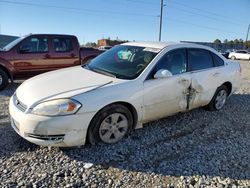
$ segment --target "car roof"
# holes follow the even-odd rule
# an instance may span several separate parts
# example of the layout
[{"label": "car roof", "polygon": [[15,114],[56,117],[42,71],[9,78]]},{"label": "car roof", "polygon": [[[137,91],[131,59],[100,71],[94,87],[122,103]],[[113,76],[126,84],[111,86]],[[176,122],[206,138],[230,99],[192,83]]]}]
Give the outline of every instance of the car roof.
[{"label": "car roof", "polygon": [[55,37],[53,36],[57,37],[55,36],[60,37],[76,37],[74,35],[62,34],[39,34],[33,33],[35,34],[32,33],[30,34],[25,35],[22,37],[36,36],[51,36]]},{"label": "car roof", "polygon": [[247,52],[247,50],[236,50],[236,52],[243,51]]},{"label": "car roof", "polygon": [[164,49],[164,48],[173,46],[178,47],[200,48],[205,49],[213,50],[214,52],[214,49],[210,47],[203,45],[192,43],[176,42],[126,42],[128,43],[124,43],[120,45],[136,46],[150,48]]},{"label": "car roof", "polygon": [[124,43],[121,45],[136,46],[142,47],[155,48],[162,49],[170,45],[172,43],[168,42],[126,42],[128,43]]}]

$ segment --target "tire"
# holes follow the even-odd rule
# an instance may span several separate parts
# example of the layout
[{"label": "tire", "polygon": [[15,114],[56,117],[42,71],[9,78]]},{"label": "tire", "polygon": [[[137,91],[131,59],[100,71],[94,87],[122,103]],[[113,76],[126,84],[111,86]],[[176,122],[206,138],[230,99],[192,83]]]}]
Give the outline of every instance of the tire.
[{"label": "tire", "polygon": [[216,111],[221,110],[224,106],[226,102],[227,98],[229,94],[228,89],[225,85],[223,85],[219,87],[216,91],[212,99],[208,105],[206,106],[209,111]]},{"label": "tire", "polygon": [[6,72],[4,70],[0,69],[0,90],[3,90],[8,84],[8,76]]},{"label": "tire", "polygon": [[235,56],[231,56],[232,61],[233,60],[236,60],[236,57]]},{"label": "tire", "polygon": [[89,57],[83,60],[82,65],[83,65],[87,64],[91,62],[91,60],[95,58],[95,56],[90,56],[92,57]]},{"label": "tire", "polygon": [[90,126],[88,132],[88,138],[87,138],[90,144],[94,145],[94,144],[102,142],[108,144],[116,143],[126,136],[133,126],[133,116],[131,112],[125,106],[118,104],[114,104],[104,108],[95,115],[90,124]]}]

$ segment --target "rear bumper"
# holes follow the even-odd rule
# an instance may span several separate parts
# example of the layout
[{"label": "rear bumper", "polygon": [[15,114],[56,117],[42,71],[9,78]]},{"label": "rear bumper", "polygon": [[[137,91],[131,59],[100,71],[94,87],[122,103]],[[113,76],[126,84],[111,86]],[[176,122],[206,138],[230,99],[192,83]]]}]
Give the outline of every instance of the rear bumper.
[{"label": "rear bumper", "polygon": [[29,141],[33,143],[38,145],[49,146],[55,146],[66,147],[84,145],[86,140],[87,131],[89,124],[91,120],[95,113],[74,114],[74,115],[52,117],[33,115],[35,114],[25,113],[23,112],[16,107],[13,100],[12,96],[9,103],[9,110],[11,117],[11,124],[13,128],[20,136]]}]

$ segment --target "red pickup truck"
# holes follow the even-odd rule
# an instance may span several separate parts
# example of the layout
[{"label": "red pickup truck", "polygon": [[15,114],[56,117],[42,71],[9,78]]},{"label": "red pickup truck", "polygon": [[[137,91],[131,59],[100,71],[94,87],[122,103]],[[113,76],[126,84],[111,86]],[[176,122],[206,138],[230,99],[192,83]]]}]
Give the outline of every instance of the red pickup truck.
[{"label": "red pickup truck", "polygon": [[0,91],[6,87],[10,80],[12,81],[18,79],[25,79],[45,72],[62,68],[84,64],[98,55],[103,52],[93,48],[88,48],[80,47],[79,43],[76,37],[71,35],[45,34],[32,34],[27,36],[19,38],[15,40],[0,50]]}]

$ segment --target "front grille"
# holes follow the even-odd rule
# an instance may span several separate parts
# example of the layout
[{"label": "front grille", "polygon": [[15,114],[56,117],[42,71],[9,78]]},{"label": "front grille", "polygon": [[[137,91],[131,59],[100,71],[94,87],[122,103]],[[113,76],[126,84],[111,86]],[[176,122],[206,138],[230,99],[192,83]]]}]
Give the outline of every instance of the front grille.
[{"label": "front grille", "polygon": [[29,134],[28,132],[27,136],[33,138],[34,138],[42,140],[53,141],[58,141],[63,140],[64,136],[65,136],[64,134],[60,135],[43,135]]},{"label": "front grille", "polygon": [[16,94],[13,95],[13,100],[16,107],[23,112],[25,112],[27,108],[28,107],[17,98]]}]

